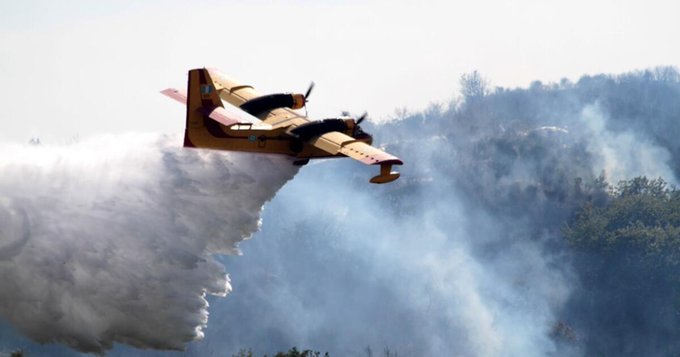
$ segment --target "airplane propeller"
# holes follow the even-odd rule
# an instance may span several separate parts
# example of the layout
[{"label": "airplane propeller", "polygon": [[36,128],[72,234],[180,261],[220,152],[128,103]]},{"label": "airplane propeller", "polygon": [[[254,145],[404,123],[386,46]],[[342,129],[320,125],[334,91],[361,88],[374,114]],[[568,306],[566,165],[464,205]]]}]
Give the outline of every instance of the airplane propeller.
[{"label": "airplane propeller", "polygon": [[368,113],[366,112],[365,112],[357,119],[356,124],[358,125],[367,118]]},{"label": "airplane propeller", "polygon": [[312,81],[309,86],[305,94],[304,95],[304,100],[305,116],[308,116],[307,108],[308,98],[310,95],[315,85],[316,84]]},{"label": "airplane propeller", "polygon": [[308,96],[309,97],[315,85],[316,84],[312,81],[309,86],[304,96],[305,100],[305,104],[308,100]]}]

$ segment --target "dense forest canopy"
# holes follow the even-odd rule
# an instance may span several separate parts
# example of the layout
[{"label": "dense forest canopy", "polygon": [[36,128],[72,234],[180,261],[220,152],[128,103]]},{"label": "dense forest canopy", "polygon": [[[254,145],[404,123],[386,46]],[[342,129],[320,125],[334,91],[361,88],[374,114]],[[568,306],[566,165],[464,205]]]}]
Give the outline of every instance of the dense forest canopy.
[{"label": "dense forest canopy", "polygon": [[680,191],[667,185],[662,179],[648,179],[644,177],[638,177],[607,188],[607,202],[585,202],[564,228],[564,236],[573,248],[574,266],[579,275],[581,288],[567,307],[565,318],[575,323],[586,345],[588,354],[667,355],[677,355],[680,351],[680,340],[676,339],[680,331],[680,213]]}]

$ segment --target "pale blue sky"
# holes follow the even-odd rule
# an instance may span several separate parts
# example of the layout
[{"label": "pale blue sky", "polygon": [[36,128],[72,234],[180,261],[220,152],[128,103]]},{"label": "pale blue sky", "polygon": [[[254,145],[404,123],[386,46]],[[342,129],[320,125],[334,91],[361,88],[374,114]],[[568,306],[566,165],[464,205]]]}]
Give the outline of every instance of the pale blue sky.
[{"label": "pale blue sky", "polygon": [[429,103],[446,101],[456,93],[459,75],[477,69],[497,86],[527,86],[532,80],[559,81],[563,76],[576,81],[581,74],[616,73],[659,65],[680,65],[680,49],[678,45],[680,2],[655,0],[641,1],[540,1],[536,0],[432,1],[144,1],[0,1],[0,106],[3,110],[1,141],[25,141],[35,136],[54,143],[99,133],[116,133],[132,131],[177,132],[183,130],[183,108],[157,92],[167,86],[184,87],[187,68],[213,66],[263,91],[304,91],[311,79],[318,83],[308,108],[313,118],[332,117],[344,109],[358,114],[366,110],[375,119],[388,119],[397,108],[424,109]]}]

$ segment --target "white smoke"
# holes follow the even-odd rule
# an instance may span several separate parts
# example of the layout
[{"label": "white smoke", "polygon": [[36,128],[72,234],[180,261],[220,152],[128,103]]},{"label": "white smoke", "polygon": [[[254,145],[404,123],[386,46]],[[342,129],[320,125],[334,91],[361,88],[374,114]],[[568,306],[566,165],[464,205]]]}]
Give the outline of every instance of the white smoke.
[{"label": "white smoke", "polygon": [[[662,177],[671,183],[676,183],[674,172],[670,165],[672,157],[670,153],[666,148],[659,146],[635,133],[632,129],[621,132],[615,132],[607,129],[608,115],[604,113],[598,104],[584,106],[579,120],[585,129],[585,135],[588,139],[588,149],[594,156],[593,168],[597,170],[603,170],[608,180],[613,183],[633,177],[646,175],[651,178]],[[597,176],[600,172],[592,173]]]},{"label": "white smoke", "polygon": [[114,341],[142,348],[183,349],[186,342],[201,338],[208,319],[206,294],[225,295],[232,289],[223,266],[215,261],[214,254],[239,254],[238,244],[258,229],[261,208],[298,170],[284,157],[180,149],[178,137],[149,134],[130,134],[98,137],[73,144],[58,146],[0,145],[0,302],[0,316],[37,342],[61,342],[81,351],[102,352],[111,348]]},{"label": "white smoke", "polygon": [[244,245],[247,254],[231,264],[238,292],[228,300],[216,301],[211,311],[220,317],[219,325],[211,325],[204,343],[192,344],[189,349],[190,356],[230,355],[240,348],[253,348],[256,355],[285,350],[293,346],[318,349],[333,356],[366,356],[364,349],[370,345],[379,356],[385,346],[403,356],[451,356],[547,355],[557,350],[548,335],[555,319],[554,310],[568,299],[570,278],[552,256],[547,256],[540,242],[521,236],[530,222],[519,219],[509,223],[497,215],[486,214],[467,202],[460,193],[445,184],[447,178],[435,169],[428,172],[434,183],[421,185],[413,196],[401,196],[401,203],[410,204],[393,212],[385,198],[408,185],[410,165],[401,167],[403,177],[393,185],[368,186],[365,170],[358,170],[352,185],[352,162],[338,160],[308,167],[278,194],[265,211],[265,224],[257,239]]}]

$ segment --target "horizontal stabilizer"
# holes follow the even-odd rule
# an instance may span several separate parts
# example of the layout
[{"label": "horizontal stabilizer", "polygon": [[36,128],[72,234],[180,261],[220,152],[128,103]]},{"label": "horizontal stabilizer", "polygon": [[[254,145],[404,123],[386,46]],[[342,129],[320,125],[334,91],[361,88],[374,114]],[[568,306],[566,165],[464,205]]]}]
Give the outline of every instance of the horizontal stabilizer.
[{"label": "horizontal stabilizer", "polygon": [[[223,107],[206,108],[207,113],[205,114],[214,120],[223,124],[224,125],[232,125],[236,123],[245,123],[256,124],[261,123],[261,120],[254,116],[234,106],[227,102],[223,102]],[[233,122],[230,124],[225,124],[221,121]]]},{"label": "horizontal stabilizer", "polygon": [[[201,107],[200,110],[203,114],[223,125],[228,126],[241,123],[257,124],[261,123],[261,120],[228,103],[223,103],[224,107],[215,106],[211,107]],[[161,93],[183,104],[187,104],[187,93],[181,90],[173,88],[169,88],[161,91]]]},{"label": "horizontal stabilizer", "polygon": [[187,95],[184,91],[172,88],[168,88],[160,92],[160,93],[178,101],[179,102],[183,104],[187,104]]}]

